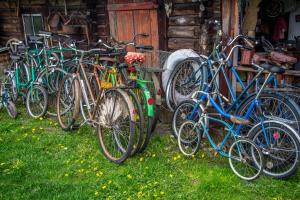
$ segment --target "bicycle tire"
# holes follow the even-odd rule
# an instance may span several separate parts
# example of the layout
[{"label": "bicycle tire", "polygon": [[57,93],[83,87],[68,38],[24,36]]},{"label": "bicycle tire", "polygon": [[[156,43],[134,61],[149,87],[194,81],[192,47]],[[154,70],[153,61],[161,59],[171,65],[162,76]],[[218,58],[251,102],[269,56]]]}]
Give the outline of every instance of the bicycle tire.
[{"label": "bicycle tire", "polygon": [[[201,132],[196,124],[196,122],[188,120],[189,121],[185,121],[180,127],[178,134],[177,140],[178,146],[181,152],[182,153],[186,156],[190,156],[194,155],[199,151],[201,143],[202,135],[203,133]],[[190,148],[191,146],[191,152],[187,152],[187,149]],[[186,128],[186,126],[189,130],[188,132],[185,128]],[[183,134],[189,134],[184,136],[183,135]],[[189,128],[193,127],[192,128],[192,129]]]},{"label": "bicycle tire", "polygon": [[[172,118],[172,135],[176,138],[178,137],[178,133],[179,129],[182,124],[181,122],[180,125],[178,120],[181,118],[181,119],[185,118],[184,121],[186,121],[187,114],[188,114],[192,111],[194,107],[196,102],[193,100],[187,100],[183,101],[178,105],[173,113]],[[200,116],[197,118],[193,119],[193,121],[197,121],[201,115],[200,107],[197,111],[197,116]],[[189,113],[184,113],[180,112],[185,106],[186,110]]]},{"label": "bicycle tire", "polygon": [[[48,67],[46,68],[45,68],[41,71],[36,79],[36,82],[41,83],[43,83],[44,87],[47,89],[48,97],[48,106],[47,113],[48,115],[56,117],[57,115],[57,110],[56,106],[58,89],[59,85],[58,82],[60,82],[67,73],[66,71],[60,68],[54,67]],[[62,75],[57,76],[57,73],[62,73]]]},{"label": "bicycle tire", "polygon": [[[284,97],[285,96],[280,95],[280,93],[275,93],[263,92],[259,98],[260,102],[262,99],[269,100],[269,105],[263,102],[261,108],[265,110],[268,114],[268,116],[273,117],[277,117],[276,120],[282,119],[286,119],[286,123],[291,123],[293,127],[297,130],[298,134],[300,131],[300,111],[299,107],[292,99]],[[247,109],[252,102],[256,96],[256,94],[252,94],[251,96],[244,100],[239,107],[236,112],[237,116],[244,116]],[[285,107],[287,111],[283,113],[281,110],[279,110],[272,112],[272,109],[268,108],[265,107],[268,106],[272,106],[271,103],[275,106],[274,102],[277,102],[277,104]],[[253,122],[249,125],[252,126],[260,122],[260,120],[258,119],[252,119],[257,116],[255,114],[251,116],[250,117],[250,121]],[[248,127],[244,126],[241,131],[241,134],[243,135],[248,132],[250,127]],[[284,118],[279,118],[284,114],[285,114]]]},{"label": "bicycle tire", "polygon": [[134,90],[140,103],[141,104],[144,115],[143,117],[144,121],[144,127],[146,127],[144,134],[145,135],[143,138],[144,140],[140,148],[139,153],[141,153],[145,150],[149,143],[151,139],[152,135],[152,131],[154,116],[149,116],[148,114],[148,110],[147,101],[145,95],[145,89],[143,88],[138,88]]},{"label": "bicycle tire", "polygon": [[135,93],[131,90],[126,90],[127,93],[131,99],[133,103],[135,111],[134,113],[135,115],[135,137],[133,149],[131,153],[131,155],[135,155],[140,149],[143,143],[144,139],[144,119],[142,114],[143,112],[142,107]]},{"label": "bicycle tire", "polygon": [[[263,171],[265,174],[274,178],[281,179],[287,178],[292,175],[296,173],[297,169],[299,168],[300,148],[300,144],[299,139],[300,139],[296,131],[291,127],[287,125],[277,121],[267,121],[263,122],[264,129],[262,130],[261,124],[258,124],[251,129],[248,134],[248,138],[249,138],[257,145],[261,148],[264,155],[266,165]],[[266,135],[270,140],[272,139],[270,146],[264,145],[265,134],[268,134],[267,130],[271,130],[273,129],[278,130],[271,135]],[[288,165],[290,164],[292,165],[288,169],[280,172],[278,168],[282,168],[283,165]],[[291,155],[286,155],[286,152],[295,152]],[[289,145],[286,147],[295,149],[291,150],[286,149],[284,145]],[[288,137],[292,141],[290,142],[286,141]],[[280,163],[275,163],[276,159],[280,161]],[[282,133],[283,131],[285,134],[282,138]],[[280,139],[282,140],[280,142],[276,141]],[[280,150],[282,154],[278,154]],[[283,144],[283,147],[278,146]],[[260,135],[263,138],[259,138]]]},{"label": "bicycle tire", "polygon": [[[99,118],[99,124],[97,129],[97,133],[99,144],[104,155],[108,160],[117,164],[121,164],[131,155],[134,142],[135,127],[134,126],[134,116],[133,114],[134,106],[126,92],[119,89],[110,89],[105,92],[105,96],[97,107],[101,111],[101,115]],[[125,147],[117,136],[116,134],[121,135],[113,131],[105,131],[104,128],[112,129],[116,126],[119,126],[118,122],[122,121],[124,124],[125,120],[119,118],[128,117],[129,123],[128,130],[125,131],[128,137],[128,142]],[[110,145],[107,140],[111,140],[113,149],[109,149]],[[119,111],[115,117],[114,111]],[[114,103],[112,109],[111,104],[112,100]],[[128,112],[123,113],[125,108]],[[122,103],[118,102],[122,99]],[[118,152],[111,152],[115,150]],[[111,133],[110,135],[107,133]],[[108,136],[107,138],[104,136]]]},{"label": "bicycle tire", "polygon": [[[228,154],[229,163],[232,170],[236,175],[242,179],[247,181],[251,181],[256,179],[260,176],[263,171],[264,167],[264,158],[262,153],[258,146],[252,141],[248,139],[244,138],[240,138],[237,140],[230,146]],[[240,161],[237,163],[245,164],[247,165],[247,169],[250,169],[257,170],[257,172],[255,171],[253,175],[242,175],[241,173],[233,163],[236,163],[233,161]],[[237,144],[242,142],[247,143],[251,145],[251,147],[246,146],[246,149],[243,145],[239,145]],[[238,145],[237,147],[237,156],[233,155],[234,150],[236,145]],[[241,158],[241,156],[244,156],[245,154],[245,158]],[[255,159],[256,162],[252,162],[254,161],[251,159]],[[256,159],[259,158],[259,160]]]},{"label": "bicycle tire", "polygon": [[10,117],[14,119],[17,117],[17,110],[15,105],[12,101],[8,100],[10,101],[7,101],[6,109]]},{"label": "bicycle tire", "polygon": [[[30,116],[34,118],[38,118],[42,117],[46,114],[47,110],[48,100],[48,96],[46,91],[45,88],[39,85],[32,85],[32,86],[28,88],[26,95],[26,106],[27,112]],[[41,109],[40,110],[36,112],[34,111],[33,106],[34,105]],[[31,95],[35,95],[36,92],[38,95],[37,97]],[[34,101],[38,100],[38,104]],[[40,97],[42,97],[41,100],[40,102]]]},{"label": "bicycle tire", "polygon": [[[67,74],[61,82],[60,85],[57,96],[57,115],[58,121],[61,127],[64,131],[70,131],[75,129],[76,127],[74,125],[79,114],[80,110],[80,99],[81,93],[80,88],[80,84],[76,76],[74,78],[72,74]],[[66,87],[70,86],[71,88],[70,89],[66,88]],[[68,102],[64,103],[66,99]],[[64,117],[66,117],[66,123],[64,118]]]}]

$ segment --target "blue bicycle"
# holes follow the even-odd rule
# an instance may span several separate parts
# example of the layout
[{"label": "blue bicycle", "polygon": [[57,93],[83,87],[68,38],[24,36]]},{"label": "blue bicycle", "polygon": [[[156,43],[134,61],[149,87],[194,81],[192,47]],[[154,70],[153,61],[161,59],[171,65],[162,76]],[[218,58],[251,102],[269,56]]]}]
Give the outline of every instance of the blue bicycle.
[{"label": "blue bicycle", "polygon": [[[199,58],[189,58],[188,60],[199,64],[199,69],[206,68],[212,78],[215,74],[218,77],[214,79],[210,79],[210,84],[211,90],[215,92],[214,99],[218,101],[221,108],[227,112],[235,113],[241,116],[245,114],[246,110],[256,96],[256,92],[251,90],[255,87],[258,91],[261,87],[260,84],[260,79],[264,73],[267,73],[266,84],[259,97],[261,110],[265,117],[270,120],[281,120],[293,127],[296,131],[300,132],[300,111],[299,107],[292,99],[288,98],[279,92],[273,91],[268,91],[267,86],[271,83],[277,85],[276,73],[268,71],[269,66],[267,63],[260,66],[254,64],[253,67],[257,70],[257,74],[250,83],[246,86],[242,81],[236,70],[232,65],[229,58],[236,48],[249,48],[250,44],[247,46],[238,44],[233,46],[227,57],[224,52],[229,47],[239,40],[245,41],[244,43],[249,43],[247,37],[240,35],[225,46],[222,51],[219,50],[221,43],[217,46],[209,57],[204,61],[200,63]],[[201,113],[199,113],[197,100],[189,99],[185,100],[178,104],[174,112],[172,122],[173,135],[177,137],[179,128],[182,123],[193,110],[193,113],[189,119],[197,121]],[[225,69],[229,69],[242,87],[242,91],[237,97],[235,94],[230,80]],[[180,87],[184,88],[186,86],[198,83],[197,76],[197,72],[193,72],[190,76],[186,76],[181,82]],[[221,74],[224,77],[226,85],[229,90],[230,98],[225,97],[219,90],[219,85],[218,78]],[[255,113],[252,113],[250,117],[251,124],[247,127],[243,127],[242,131],[245,135],[253,125],[260,122]],[[199,90],[204,90],[204,88],[207,83],[203,83]]]},{"label": "blue bicycle", "polygon": [[[273,120],[269,120],[265,113],[263,112],[261,102],[261,97],[265,88],[268,85],[269,79],[274,73],[279,74],[284,73],[284,69],[278,66],[272,65],[263,65],[261,66],[255,66],[262,70],[266,70],[270,73],[260,88],[246,108],[243,115],[233,115],[224,110],[216,101],[220,95],[217,91],[213,90],[214,81],[218,76],[222,66],[219,66],[210,83],[201,91],[195,92],[192,97],[196,103],[194,105],[192,112],[188,113],[185,121],[180,127],[178,135],[178,141],[181,151],[186,155],[196,153],[200,146],[200,142],[203,135],[206,135],[213,148],[226,157],[222,149],[229,136],[233,136],[235,142],[239,138],[247,137],[256,144],[263,153],[266,165],[263,169],[264,173],[276,178],[284,178],[288,177],[296,172],[299,166],[300,148],[300,139],[298,134],[291,126],[287,125],[288,119],[284,119],[277,117]],[[212,121],[216,123],[220,123],[227,128],[228,132],[220,146],[216,146],[208,133],[209,125]],[[244,127],[251,126],[251,116],[255,115],[259,121],[248,133],[249,134],[241,136],[241,131]],[[254,158],[250,161],[254,167],[258,166]],[[217,112],[215,113],[208,108],[212,106]],[[198,121],[195,120],[195,116],[198,116]],[[227,122],[229,118],[231,122]],[[252,162],[256,163],[254,166]]]}]

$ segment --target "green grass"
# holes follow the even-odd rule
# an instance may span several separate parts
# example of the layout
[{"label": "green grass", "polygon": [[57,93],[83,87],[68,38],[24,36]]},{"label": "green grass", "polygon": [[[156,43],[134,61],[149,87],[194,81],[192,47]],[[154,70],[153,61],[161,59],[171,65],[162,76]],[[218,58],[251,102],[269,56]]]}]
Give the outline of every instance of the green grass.
[{"label": "green grass", "polygon": [[55,119],[30,119],[23,110],[17,120],[10,119],[3,109],[0,113],[0,199],[118,199],[233,199],[300,199],[300,172],[286,180],[277,180],[263,176],[253,182],[246,182],[241,180],[233,174],[226,159],[215,158],[211,152],[200,152],[195,159],[183,158],[178,151],[175,140],[171,138],[169,133],[164,136],[155,136],[145,153],[128,159],[124,164],[118,166],[106,160],[99,149],[96,135],[94,130],[88,127],[84,127],[75,132],[67,133],[63,132],[58,126]]}]

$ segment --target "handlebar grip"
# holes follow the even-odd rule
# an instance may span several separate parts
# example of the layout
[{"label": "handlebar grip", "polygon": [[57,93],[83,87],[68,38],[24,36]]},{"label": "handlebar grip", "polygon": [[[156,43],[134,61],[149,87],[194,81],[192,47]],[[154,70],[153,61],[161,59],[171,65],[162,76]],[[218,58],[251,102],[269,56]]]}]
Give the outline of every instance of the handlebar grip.
[{"label": "handlebar grip", "polygon": [[153,50],[153,46],[149,45],[136,45],[135,48],[138,49],[151,50]]}]

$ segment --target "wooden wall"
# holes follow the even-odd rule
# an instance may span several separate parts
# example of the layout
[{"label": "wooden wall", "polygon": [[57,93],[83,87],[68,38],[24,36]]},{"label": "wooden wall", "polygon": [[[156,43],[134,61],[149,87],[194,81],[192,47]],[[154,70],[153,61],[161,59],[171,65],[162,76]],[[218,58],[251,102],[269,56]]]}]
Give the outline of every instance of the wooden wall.
[{"label": "wooden wall", "polygon": [[[24,39],[24,34],[22,22],[22,14],[26,14],[41,13],[44,19],[45,29],[49,30],[48,21],[48,16],[52,13],[58,11],[64,13],[64,0],[0,0],[0,45],[4,45],[9,38],[14,37],[21,39]],[[93,40],[97,40],[99,37],[106,38],[109,33],[109,29],[107,13],[106,8],[106,0],[66,0],[67,12],[70,13],[73,11],[80,11],[84,14],[88,14],[91,20],[90,25],[91,29],[90,31],[90,35]],[[72,36],[79,39],[80,38],[85,37],[85,31],[79,28],[79,31],[75,33],[71,33]],[[61,29],[56,32],[62,33]]]},{"label": "wooden wall", "polygon": [[203,12],[200,12],[200,3],[193,0],[173,0],[172,11],[168,19],[168,28],[167,32],[168,40],[168,50],[174,50],[184,48],[190,48],[195,50],[200,53],[208,54],[212,48],[213,42],[213,37],[215,33],[213,26],[208,24],[208,20],[220,19],[221,16],[220,9],[221,0],[211,0],[203,2],[205,9]]}]

